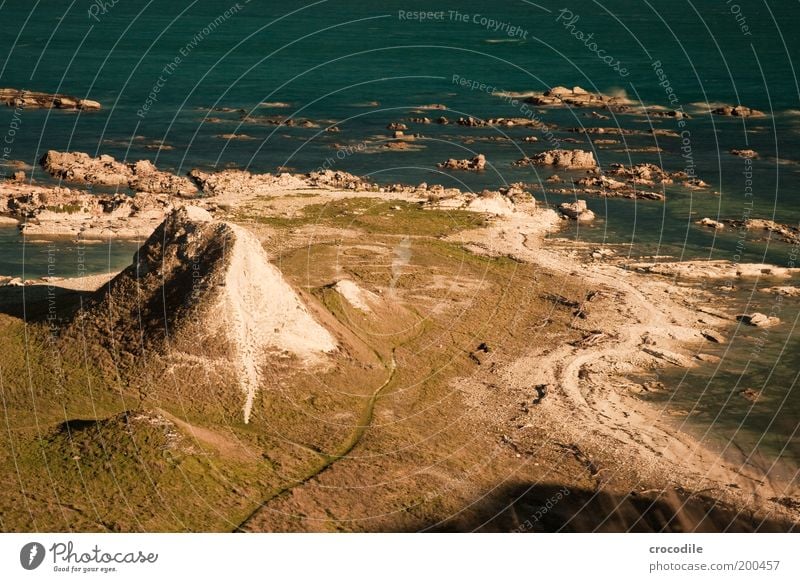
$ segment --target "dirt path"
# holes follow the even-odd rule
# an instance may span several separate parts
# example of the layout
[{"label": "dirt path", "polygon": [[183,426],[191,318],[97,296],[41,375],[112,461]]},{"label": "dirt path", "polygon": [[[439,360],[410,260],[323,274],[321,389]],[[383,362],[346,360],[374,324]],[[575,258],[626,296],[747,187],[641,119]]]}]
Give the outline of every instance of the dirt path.
[{"label": "dirt path", "polygon": [[358,422],[349,438],[342,444],[337,452],[331,455],[323,454],[324,461],[302,477],[275,491],[262,500],[256,508],[235,528],[234,532],[244,532],[257,515],[273,500],[289,492],[296,487],[302,486],[323,473],[338,461],[348,456],[359,443],[370,426],[373,418],[375,405],[378,398],[384,390],[393,381],[396,371],[396,365],[395,352],[397,348],[393,348],[391,359],[387,367],[389,374],[385,382],[374,390],[359,418]]},{"label": "dirt path", "polygon": [[[769,498],[790,495],[797,488],[790,483],[776,482],[753,465],[748,458],[713,452],[688,434],[680,430],[657,408],[620,388],[618,378],[654,365],[675,363],[691,367],[692,359],[684,354],[689,343],[703,341],[698,323],[698,310],[682,302],[679,288],[671,288],[667,295],[664,281],[607,264],[582,265],[574,259],[545,248],[540,229],[529,217],[513,215],[486,228],[459,234],[466,247],[478,253],[510,256],[517,260],[535,264],[566,277],[578,277],[589,287],[614,294],[620,318],[603,325],[602,331],[611,342],[579,347],[563,346],[509,363],[507,377],[523,391],[531,385],[548,384],[556,387],[545,406],[551,408],[552,418],[561,420],[559,430],[573,441],[588,449],[613,452],[612,457],[635,459],[641,473],[663,483],[698,490],[712,490],[722,498],[776,510]],[[710,328],[732,325],[734,319],[704,311],[702,318]]]}]

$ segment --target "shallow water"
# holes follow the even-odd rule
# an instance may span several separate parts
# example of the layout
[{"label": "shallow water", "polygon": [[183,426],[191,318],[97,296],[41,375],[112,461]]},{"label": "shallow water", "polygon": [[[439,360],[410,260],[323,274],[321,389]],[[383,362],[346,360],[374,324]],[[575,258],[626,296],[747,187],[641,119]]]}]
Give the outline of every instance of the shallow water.
[{"label": "shallow water", "polygon": [[67,278],[118,271],[131,263],[134,254],[139,245],[133,241],[89,241],[77,242],[69,238],[39,239],[28,240],[22,237],[16,226],[0,226],[0,274],[6,276],[19,277],[29,280],[47,276]]}]

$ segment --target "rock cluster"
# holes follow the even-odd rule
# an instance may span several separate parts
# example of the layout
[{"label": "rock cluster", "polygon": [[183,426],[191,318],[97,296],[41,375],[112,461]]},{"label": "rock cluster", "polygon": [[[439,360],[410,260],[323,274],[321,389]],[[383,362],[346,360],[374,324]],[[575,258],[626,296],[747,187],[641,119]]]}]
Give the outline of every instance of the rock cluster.
[{"label": "rock cluster", "polygon": [[722,116],[745,117],[760,117],[766,115],[761,111],[741,105],[734,106],[726,105],[711,110],[711,113]]},{"label": "rock cluster", "polygon": [[662,184],[667,185],[672,184],[676,181],[682,181],[682,186],[693,189],[699,189],[708,188],[708,184],[694,176],[690,175],[684,171],[669,172],[654,164],[650,163],[642,163],[631,166],[627,166],[619,163],[612,163],[606,172],[608,174],[620,178],[631,184],[646,186],[653,186]]},{"label": "rock cluster", "polygon": [[8,88],[2,88],[0,91],[0,102],[10,107],[55,109],[74,110],[98,110],[102,108],[99,102],[87,99],[83,99],[61,94],[51,94],[39,92],[34,92]]},{"label": "rock cluster", "polygon": [[606,108],[613,107],[623,107],[628,106],[632,103],[624,97],[614,97],[598,93],[591,93],[578,86],[569,89],[561,86],[557,86],[550,89],[541,94],[536,94],[527,98],[526,102],[541,106],[559,106],[592,107]]},{"label": "rock cluster", "polygon": [[763,219],[750,219],[746,220],[730,219],[716,220],[706,217],[697,222],[699,225],[710,228],[721,229],[727,226],[738,229],[754,230],[758,230],[777,235],[782,241],[791,244],[800,244],[800,230],[798,227],[779,223],[771,220]]},{"label": "rock cluster", "polygon": [[548,166],[571,169],[593,169],[597,167],[597,163],[592,152],[588,152],[580,149],[572,150],[555,149],[535,154],[534,156],[522,158],[514,163],[515,166],[527,166],[531,165]]},{"label": "rock cluster", "polygon": [[486,157],[482,154],[480,154],[471,159],[456,160],[451,158],[444,162],[437,164],[437,167],[442,169],[476,171],[481,171],[485,169],[486,163]]},{"label": "rock cluster", "polygon": [[0,213],[18,219],[22,231],[28,235],[53,236],[70,236],[90,239],[121,238],[146,238],[173,207],[177,199],[165,194],[138,193],[132,196],[121,194],[98,195],[62,187],[49,188],[8,182],[0,183]]},{"label": "rock cluster", "polygon": [[102,155],[95,158],[81,152],[61,152],[50,150],[42,158],[41,165],[51,176],[74,182],[120,187],[128,187],[134,191],[167,194],[186,197],[195,195],[198,191],[189,179],[159,170],[149,160],[141,160],[133,163],[119,162],[109,155]]}]

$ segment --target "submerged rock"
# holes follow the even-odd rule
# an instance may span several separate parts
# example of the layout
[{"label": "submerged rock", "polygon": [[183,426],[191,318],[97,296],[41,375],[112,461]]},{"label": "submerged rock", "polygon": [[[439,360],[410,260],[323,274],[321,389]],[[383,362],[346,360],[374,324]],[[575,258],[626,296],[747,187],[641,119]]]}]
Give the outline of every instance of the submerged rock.
[{"label": "submerged rock", "polygon": [[754,159],[759,158],[759,154],[755,150],[749,149],[731,149],[730,152],[733,155],[738,156],[743,158],[747,158]]},{"label": "submerged rock", "polygon": [[745,117],[760,117],[766,115],[761,111],[741,105],[732,106],[730,105],[726,105],[721,107],[716,108],[711,111],[714,114],[722,116]]}]

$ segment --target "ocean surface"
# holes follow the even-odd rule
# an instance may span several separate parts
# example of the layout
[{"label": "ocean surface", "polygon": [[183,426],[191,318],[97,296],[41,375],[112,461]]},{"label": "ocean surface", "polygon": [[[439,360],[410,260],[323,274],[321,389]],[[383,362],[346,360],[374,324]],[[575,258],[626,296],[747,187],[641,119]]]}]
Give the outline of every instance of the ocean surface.
[{"label": "ocean surface", "polygon": [[[376,3],[335,1],[297,2],[180,0],[176,1],[0,0],[0,86],[69,94],[101,101],[103,111],[78,113],[0,108],[4,159],[24,163],[35,180],[49,181],[36,162],[49,149],[106,153],[121,159],[147,159],[173,172],[232,167],[267,173],[281,167],[301,172],[327,167],[364,175],[379,183],[435,183],[477,190],[523,181],[543,204],[556,204],[570,198],[544,193],[541,184],[553,173],[545,169],[512,167],[512,161],[551,147],[541,131],[530,128],[475,128],[435,124],[410,126],[423,136],[406,152],[383,149],[388,123],[415,117],[522,117],[523,111],[496,93],[539,91],[559,85],[622,95],[655,106],[681,108],[692,116],[682,128],[675,120],[626,114],[598,120],[587,110],[538,110],[542,120],[559,126],[553,133],[565,148],[593,148],[586,139],[566,129],[582,126],[672,130],[681,137],[631,135],[622,142],[593,147],[600,164],[652,162],[672,171],[691,169],[712,188],[694,191],[667,186],[665,202],[588,198],[599,220],[563,235],[614,246],[627,254],[791,264],[798,249],[752,231],[741,240],[735,229],[719,232],[695,225],[699,218],[765,218],[792,225],[800,223],[800,89],[794,65],[800,55],[800,6],[795,2],[702,0],[665,2],[606,0],[459,2],[392,1]],[[797,434],[800,400],[796,386],[800,355],[796,300],[785,299],[780,316],[785,322],[767,334],[766,345],[753,357],[754,332],[742,328],[722,352],[722,365],[661,375],[674,390],[662,398],[675,414],[685,411],[693,429],[741,448],[800,462]],[[14,227],[0,227],[0,274],[33,277],[47,274],[47,241],[21,241]],[[69,241],[60,241],[59,276],[117,269],[129,262],[136,244],[115,242],[94,245],[79,257]],[[719,295],[721,304],[768,312],[775,300],[757,289],[774,283],[759,281]],[[435,164],[450,157],[464,158],[483,152],[491,166],[483,173],[438,171]],[[707,108],[718,103],[742,104],[764,111],[767,116],[747,119],[710,116]],[[279,127],[241,119],[244,113],[256,119],[276,115],[312,120],[314,127]],[[732,148],[757,150],[759,157],[750,164],[728,152]],[[745,387],[764,391],[755,405],[739,395]],[[444,110],[419,109],[430,104],[443,104]],[[540,137],[536,143],[521,142],[530,134]],[[232,133],[252,139],[227,139]],[[340,132],[324,131],[335,123]]]}]

